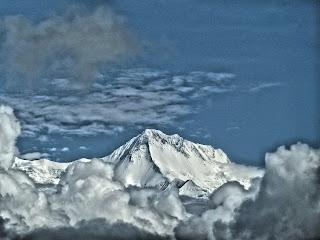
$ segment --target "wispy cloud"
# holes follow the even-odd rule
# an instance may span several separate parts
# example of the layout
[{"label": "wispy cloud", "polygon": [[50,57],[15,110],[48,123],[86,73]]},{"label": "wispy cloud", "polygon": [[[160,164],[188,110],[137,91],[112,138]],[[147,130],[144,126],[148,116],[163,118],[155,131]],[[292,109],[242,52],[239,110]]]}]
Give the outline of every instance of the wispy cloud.
[{"label": "wispy cloud", "polygon": [[226,130],[227,131],[239,131],[241,128],[238,126],[229,126],[231,127],[227,127]]},{"label": "wispy cloud", "polygon": [[251,92],[258,92],[269,88],[273,88],[278,87],[282,85],[280,82],[271,82],[267,83],[262,83],[256,86],[252,87],[247,91]]},{"label": "wispy cloud", "polygon": [[143,126],[171,124],[179,118],[195,111],[199,106],[198,99],[214,94],[222,94],[235,88],[232,81],[235,75],[224,73],[200,72],[175,73],[148,69],[126,69],[110,71],[106,75],[101,75],[99,80],[94,84],[91,91],[86,94],[75,94],[72,89],[73,85],[66,79],[58,79],[52,82],[52,88],[58,89],[60,94],[52,95],[12,94],[4,93],[0,94],[0,101],[13,107],[22,121],[24,135],[39,135],[49,133],[59,133],[84,135],[101,133],[108,134],[123,132],[126,126]]}]

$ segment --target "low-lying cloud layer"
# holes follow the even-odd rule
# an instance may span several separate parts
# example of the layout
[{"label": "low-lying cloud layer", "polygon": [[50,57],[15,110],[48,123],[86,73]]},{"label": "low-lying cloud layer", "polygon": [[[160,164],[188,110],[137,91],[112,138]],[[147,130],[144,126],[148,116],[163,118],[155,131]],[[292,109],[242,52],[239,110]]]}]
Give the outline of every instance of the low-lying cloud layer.
[{"label": "low-lying cloud layer", "polygon": [[110,239],[237,239],[315,239],[320,237],[319,225],[320,213],[319,169],[320,163],[320,150],[301,143],[293,145],[289,148],[281,147],[274,153],[267,153],[265,174],[262,178],[256,179],[251,188],[246,191],[240,184],[232,182],[226,183],[218,189],[205,201],[194,201],[195,205],[199,204],[203,210],[191,213],[187,211],[178,193],[177,189],[173,186],[163,191],[152,188],[128,188],[113,179],[113,165],[99,160],[94,160],[90,162],[78,162],[71,165],[66,172],[57,188],[49,190],[39,190],[34,184],[24,173],[10,168],[15,151],[14,147],[15,139],[20,130],[11,108],[1,106],[0,111],[0,157],[0,238],[5,239],[68,239],[78,237],[82,239],[102,239],[110,237]]},{"label": "low-lying cloud layer", "polygon": [[228,92],[234,90],[233,74],[205,72],[198,72],[176,73],[146,69],[125,69],[112,71],[100,76],[99,80],[93,84],[92,89],[87,94],[74,94],[73,89],[73,84],[66,79],[58,79],[51,83],[52,88],[58,89],[61,94],[42,94],[35,95],[27,93],[13,94],[3,92],[0,96],[0,102],[12,106],[17,112],[18,117],[22,120],[23,134],[29,136],[52,133],[85,135],[98,133],[111,134],[123,131],[126,126],[140,126],[144,127],[154,125],[169,125],[179,118],[196,111],[201,102],[197,102],[201,97]]},{"label": "low-lying cloud layer", "polygon": [[45,86],[56,78],[67,78],[73,83],[74,87],[82,89],[87,87],[92,83],[96,76],[99,66],[107,64],[120,62],[120,60],[133,54],[136,50],[135,40],[126,28],[122,17],[116,15],[109,7],[102,5],[89,10],[85,10],[78,5],[70,7],[61,16],[55,15],[38,22],[34,22],[22,16],[6,16],[0,23],[0,33],[2,33],[2,39],[0,47],[1,63],[2,71],[6,75],[5,86],[13,90],[19,88],[38,89]]}]

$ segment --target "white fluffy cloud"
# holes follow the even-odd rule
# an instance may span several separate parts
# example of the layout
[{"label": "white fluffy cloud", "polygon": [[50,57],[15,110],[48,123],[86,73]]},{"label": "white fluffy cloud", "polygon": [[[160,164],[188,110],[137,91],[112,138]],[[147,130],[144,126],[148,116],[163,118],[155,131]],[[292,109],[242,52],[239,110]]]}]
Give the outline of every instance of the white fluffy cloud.
[{"label": "white fluffy cloud", "polygon": [[1,105],[0,108],[0,167],[7,169],[12,165],[12,161],[16,150],[15,143],[16,143],[16,139],[20,133],[20,125],[17,121],[15,117],[11,108],[4,106]]},{"label": "white fluffy cloud", "polygon": [[38,191],[31,181],[23,174],[19,172],[11,170],[1,174],[0,195],[0,216],[7,221],[6,226],[8,232],[13,231],[19,234],[24,235],[42,228],[52,228],[75,227],[81,222],[89,222],[95,219],[103,219],[108,224],[115,224],[122,222],[129,224],[148,233],[162,236],[173,235],[173,229],[179,222],[188,216],[178,196],[178,192],[175,188],[164,192],[154,189],[127,189],[120,183],[112,180],[113,170],[112,166],[98,160],[88,163],[78,163],[71,166],[61,183],[61,188],[51,192]]}]

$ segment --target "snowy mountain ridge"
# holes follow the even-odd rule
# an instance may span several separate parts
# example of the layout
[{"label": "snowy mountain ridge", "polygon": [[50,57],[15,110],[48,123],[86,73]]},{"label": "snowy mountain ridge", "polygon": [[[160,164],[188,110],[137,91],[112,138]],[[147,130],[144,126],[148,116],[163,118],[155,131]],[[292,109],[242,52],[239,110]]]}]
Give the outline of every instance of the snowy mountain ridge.
[{"label": "snowy mountain ridge", "polygon": [[[114,178],[122,183],[126,186],[149,187],[156,187],[160,189],[164,189],[171,184],[175,184],[179,189],[180,195],[195,196],[207,195],[228,181],[236,181],[249,188],[252,179],[263,175],[263,171],[257,168],[244,166],[238,164],[232,163],[224,152],[220,149],[216,149],[211,146],[194,143],[184,139],[178,135],[167,135],[158,130],[146,129],[143,133],[132,139],[117,149],[108,156],[101,158],[100,160],[114,165]],[[37,184],[58,184],[61,176],[66,170],[69,165],[74,164],[78,161],[87,162],[91,159],[82,159],[69,163],[59,163],[46,160],[39,160],[29,161],[16,158],[14,168],[22,170],[34,180]]]}]

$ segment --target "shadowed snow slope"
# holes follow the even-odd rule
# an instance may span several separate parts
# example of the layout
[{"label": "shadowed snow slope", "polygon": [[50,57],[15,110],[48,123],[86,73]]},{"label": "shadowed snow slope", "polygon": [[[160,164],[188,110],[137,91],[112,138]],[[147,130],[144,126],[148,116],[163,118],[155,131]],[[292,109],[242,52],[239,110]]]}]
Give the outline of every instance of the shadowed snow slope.
[{"label": "shadowed snow slope", "polygon": [[[213,191],[220,186],[229,181],[236,181],[248,188],[252,179],[263,175],[263,171],[256,168],[239,165],[232,163],[224,152],[220,149],[215,149],[211,146],[198,144],[193,143],[184,139],[177,135],[167,135],[158,130],[147,129],[142,133],[114,151],[111,155],[102,158],[103,161],[114,164],[115,179],[121,182],[126,186],[133,186],[144,187],[155,186],[161,189],[165,189],[169,184],[174,184],[180,188],[180,195],[199,196]],[[41,160],[29,161],[16,158],[14,166],[18,169],[25,171],[35,182],[42,184],[57,184],[61,175],[71,163],[57,163],[46,160]],[[83,159],[79,161],[91,161]]]}]

